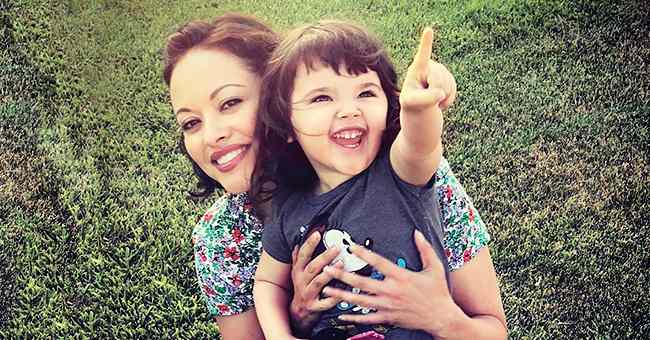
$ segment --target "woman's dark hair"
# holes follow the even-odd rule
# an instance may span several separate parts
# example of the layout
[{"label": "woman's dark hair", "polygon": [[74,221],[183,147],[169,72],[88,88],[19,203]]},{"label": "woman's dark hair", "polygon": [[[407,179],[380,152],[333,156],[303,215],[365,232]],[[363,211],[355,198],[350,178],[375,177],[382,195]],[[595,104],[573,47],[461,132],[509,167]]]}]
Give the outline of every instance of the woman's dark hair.
[{"label": "woman's dark hair", "polygon": [[[279,42],[279,36],[268,26],[255,17],[234,13],[228,13],[218,17],[211,22],[193,21],[186,24],[169,36],[165,44],[163,78],[167,86],[169,86],[173,71],[180,60],[191,50],[198,49],[226,51],[241,59],[249,68],[254,73],[262,77],[271,54]],[[181,134],[178,145],[181,153],[191,162],[194,173],[198,178],[197,191],[190,191],[190,195],[195,198],[203,198],[208,196],[218,189],[223,188],[220,184],[206,174],[190,156],[185,147],[183,135]]]},{"label": "woman's dark hair", "polygon": [[261,185],[270,180],[278,186],[288,186],[293,190],[311,190],[319,178],[297,142],[287,144],[289,137],[296,139],[291,121],[291,100],[296,72],[302,64],[310,71],[322,65],[328,66],[339,75],[343,66],[348,74],[358,75],[372,70],[377,73],[383,90],[388,98],[388,110],[386,120],[386,127],[382,139],[381,152],[388,149],[399,132],[399,91],[395,69],[380,41],[361,26],[348,22],[328,20],[300,27],[289,32],[275,50],[269,62],[262,84],[262,91],[257,129],[258,139],[262,141],[256,164],[265,169],[256,172],[259,176],[253,178],[253,193],[262,193]]}]

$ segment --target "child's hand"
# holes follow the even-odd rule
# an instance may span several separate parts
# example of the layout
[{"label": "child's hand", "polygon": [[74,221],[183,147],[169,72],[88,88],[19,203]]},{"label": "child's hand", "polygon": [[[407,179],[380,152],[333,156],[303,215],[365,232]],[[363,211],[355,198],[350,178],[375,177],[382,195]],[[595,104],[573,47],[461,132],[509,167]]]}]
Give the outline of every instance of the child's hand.
[{"label": "child's hand", "polygon": [[403,114],[410,114],[431,113],[440,115],[440,123],[442,123],[442,110],[446,109],[453,103],[456,93],[456,83],[453,75],[449,72],[445,66],[430,59],[432,51],[433,36],[433,32],[431,28],[426,28],[423,32],[418,50],[412,62],[407,71],[400,96],[400,102]]}]

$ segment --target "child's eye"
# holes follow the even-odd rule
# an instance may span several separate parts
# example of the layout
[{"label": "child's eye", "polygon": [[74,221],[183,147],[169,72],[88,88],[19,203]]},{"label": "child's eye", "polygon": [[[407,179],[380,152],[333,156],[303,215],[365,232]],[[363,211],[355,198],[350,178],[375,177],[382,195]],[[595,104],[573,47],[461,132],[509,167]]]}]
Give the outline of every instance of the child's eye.
[{"label": "child's eye", "polygon": [[234,106],[242,102],[242,99],[238,98],[234,98],[229,100],[228,100],[221,105],[220,107],[220,111],[224,111],[228,110]]},{"label": "child's eye", "polygon": [[311,100],[312,103],[319,102],[330,101],[332,100],[330,96],[326,95],[319,95],[315,97]]},{"label": "child's eye", "polygon": [[359,94],[359,97],[376,97],[376,94],[371,90],[366,90]]},{"label": "child's eye", "polygon": [[197,119],[192,119],[182,123],[181,128],[182,131],[186,131],[190,130],[200,123],[201,122]]}]

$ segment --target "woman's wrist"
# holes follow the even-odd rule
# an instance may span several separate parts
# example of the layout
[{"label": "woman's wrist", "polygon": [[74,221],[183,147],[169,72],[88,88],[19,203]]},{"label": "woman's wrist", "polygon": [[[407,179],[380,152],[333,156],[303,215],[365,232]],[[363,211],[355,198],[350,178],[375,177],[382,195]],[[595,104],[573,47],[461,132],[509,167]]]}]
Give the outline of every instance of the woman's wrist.
[{"label": "woman's wrist", "polygon": [[301,304],[292,299],[289,310],[291,326],[294,333],[298,336],[303,336],[307,334],[310,327],[317,317],[317,314],[311,312]]},{"label": "woman's wrist", "polygon": [[459,334],[456,330],[462,329],[464,324],[470,319],[460,307],[452,300],[450,300],[448,308],[443,309],[447,311],[441,315],[435,315],[436,319],[427,324],[430,326],[425,330],[437,339],[452,339],[454,336]]},{"label": "woman's wrist", "polygon": [[485,315],[481,317],[469,317],[461,308],[454,304],[455,308],[449,309],[447,314],[436,323],[432,323],[433,326],[427,331],[437,339],[443,339],[447,340],[456,339],[507,339],[507,327],[504,323],[499,321],[496,317]]}]

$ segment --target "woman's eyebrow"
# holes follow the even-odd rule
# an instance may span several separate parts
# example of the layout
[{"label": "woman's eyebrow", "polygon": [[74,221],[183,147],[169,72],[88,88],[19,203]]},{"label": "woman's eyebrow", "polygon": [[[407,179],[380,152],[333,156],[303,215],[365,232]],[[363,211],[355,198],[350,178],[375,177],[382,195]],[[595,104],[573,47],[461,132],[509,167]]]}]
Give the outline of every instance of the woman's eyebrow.
[{"label": "woman's eyebrow", "polygon": [[183,108],[179,108],[175,113],[175,116],[177,116],[182,113],[186,112],[190,112],[192,111],[188,108],[182,107]]},{"label": "woman's eyebrow", "polygon": [[225,88],[230,87],[245,87],[244,85],[236,83],[227,83],[229,84],[225,84],[217,88],[210,94],[209,99],[212,100],[217,96],[219,92]]},{"label": "woman's eyebrow", "polygon": [[[221,86],[220,86],[214,90],[213,90],[209,96],[209,100],[213,100],[218,94],[221,91],[225,88],[230,87],[244,87],[246,86],[241,84],[235,83],[229,83]],[[188,108],[183,107],[178,109],[175,113],[176,117],[177,116],[181,113],[186,112],[192,112],[192,110]]]}]

